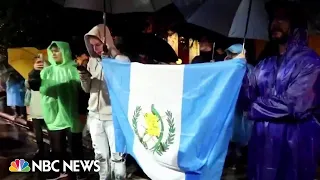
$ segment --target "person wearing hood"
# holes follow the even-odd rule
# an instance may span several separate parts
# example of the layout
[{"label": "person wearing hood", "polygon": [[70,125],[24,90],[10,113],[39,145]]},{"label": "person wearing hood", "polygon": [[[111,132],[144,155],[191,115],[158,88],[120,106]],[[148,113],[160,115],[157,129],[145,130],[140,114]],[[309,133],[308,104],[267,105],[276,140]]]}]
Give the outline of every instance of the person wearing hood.
[{"label": "person wearing hood", "polygon": [[[43,62],[36,61],[35,66],[39,70],[33,72],[41,75],[31,75],[33,78],[37,77],[41,80],[39,81],[34,80],[33,88],[38,88],[34,86],[40,86],[39,90],[41,94],[41,104],[43,113],[43,117],[49,132],[51,148],[53,159],[62,161],[67,159],[67,146],[66,139],[67,137],[71,150],[71,159],[83,159],[82,134],[83,125],[81,123],[79,119],[78,106],[78,91],[80,87],[80,80],[76,65],[72,58],[69,44],[65,42],[53,41],[47,50],[48,56],[49,66],[43,68]],[[61,165],[60,169],[60,173],[50,173],[48,179],[52,180],[62,178],[67,176],[66,172],[63,172]],[[85,173],[77,173],[77,179],[85,179]]]},{"label": "person wearing hood", "polygon": [[88,105],[88,112],[87,125],[90,132],[96,159],[100,161],[100,170],[99,174],[101,180],[105,180],[114,173],[116,179],[125,179],[125,162],[122,156],[118,153],[116,153],[115,144],[114,130],[112,118],[112,112],[110,100],[106,82],[103,74],[101,61],[103,56],[129,62],[129,58],[123,55],[121,55],[115,46],[109,28],[101,24],[94,27],[84,36],[85,43],[90,56],[86,69],[79,68],[79,72],[81,81],[81,85],[84,91],[90,94]]},{"label": "person wearing hood", "polygon": [[245,78],[240,97],[244,103],[243,105],[248,108],[248,118],[254,121],[251,138],[249,142],[248,163],[248,180],[311,180],[315,179],[320,155],[320,124],[319,120],[320,94],[320,60],[318,55],[311,49],[307,45],[307,23],[302,16],[300,8],[295,5],[285,4],[276,4],[272,9],[272,17],[270,29],[271,38],[273,43],[277,44],[278,49],[277,53],[270,55],[261,61],[253,70],[253,75],[249,78]]},{"label": "person wearing hood", "polygon": [[12,108],[14,114],[14,118],[21,118],[26,119],[26,108],[24,103],[25,95],[25,84],[23,79],[19,74],[15,73],[11,73],[6,83],[7,101],[7,106],[11,107],[11,110]]},{"label": "person wearing hood", "polygon": [[[31,91],[29,107],[29,115],[31,119],[38,148],[38,150],[34,157],[34,159],[44,159],[46,154],[45,149],[44,137],[42,129],[45,125],[45,124],[42,111],[42,107],[40,103],[41,101],[41,95],[39,91],[41,84],[41,82],[40,73],[43,68],[43,60],[40,56],[36,56],[33,70],[29,72],[28,77],[27,83],[26,83],[29,87]],[[39,65],[38,67],[39,63],[41,63],[40,66]]]},{"label": "person wearing hood", "polygon": [[[227,163],[228,161],[227,167],[231,166],[233,170],[241,170],[243,163],[242,159],[246,159],[243,157],[246,155],[245,151],[245,147],[246,147],[251,136],[251,130],[253,125],[253,121],[248,120],[246,114],[248,113],[244,111],[243,110],[240,103],[238,103],[235,112],[234,120],[233,125],[233,132],[229,146],[229,149],[227,159]],[[233,44],[225,50],[223,51],[226,52],[226,56],[223,60],[231,60],[237,58],[242,53],[245,57],[246,56],[246,52],[245,48],[243,51],[243,45],[241,44]],[[248,71],[247,76],[250,76],[254,67],[250,64],[247,64],[247,69]]]}]

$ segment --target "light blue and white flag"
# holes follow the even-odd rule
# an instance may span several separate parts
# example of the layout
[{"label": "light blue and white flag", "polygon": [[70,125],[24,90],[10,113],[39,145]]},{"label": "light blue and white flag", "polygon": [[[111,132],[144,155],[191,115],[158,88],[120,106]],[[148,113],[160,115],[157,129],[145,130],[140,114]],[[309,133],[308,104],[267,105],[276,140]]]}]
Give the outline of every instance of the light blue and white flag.
[{"label": "light blue and white flag", "polygon": [[133,156],[146,174],[153,180],[220,180],[224,164],[226,154],[232,131],[232,120],[234,116],[235,106],[246,67],[245,62],[241,59],[214,63],[210,63],[186,65],[147,65],[136,63],[127,63],[109,59],[103,59],[103,66],[104,75],[107,82],[112,104],[117,151],[129,153]]}]

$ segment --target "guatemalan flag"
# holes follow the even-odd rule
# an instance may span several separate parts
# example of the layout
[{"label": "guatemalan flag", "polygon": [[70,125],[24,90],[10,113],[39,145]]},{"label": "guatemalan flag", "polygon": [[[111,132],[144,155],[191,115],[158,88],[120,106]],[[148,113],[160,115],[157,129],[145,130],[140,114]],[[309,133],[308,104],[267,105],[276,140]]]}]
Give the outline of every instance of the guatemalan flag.
[{"label": "guatemalan flag", "polygon": [[240,59],[214,63],[209,63],[185,65],[146,65],[138,63],[129,63],[108,59],[103,59],[103,70],[111,99],[115,132],[117,152],[124,152],[132,155],[146,174],[153,180],[220,180],[228,147],[232,132],[232,121],[239,92],[246,69],[245,61]]}]

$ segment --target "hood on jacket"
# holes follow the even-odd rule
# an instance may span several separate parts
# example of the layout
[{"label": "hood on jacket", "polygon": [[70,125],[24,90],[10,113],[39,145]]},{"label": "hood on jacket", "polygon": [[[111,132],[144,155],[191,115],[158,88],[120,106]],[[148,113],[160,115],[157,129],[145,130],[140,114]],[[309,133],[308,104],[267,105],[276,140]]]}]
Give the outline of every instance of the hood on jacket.
[{"label": "hood on jacket", "polygon": [[74,63],[71,52],[70,48],[69,43],[60,41],[52,41],[52,42],[47,49],[48,56],[48,60],[50,63],[50,64],[54,66],[57,65],[56,62],[53,57],[53,52],[52,54],[51,48],[53,44],[56,44],[60,51],[62,55],[63,61],[61,65],[67,64],[70,63]]},{"label": "hood on jacket", "polygon": [[289,47],[293,45],[303,46],[307,46],[308,42],[308,34],[307,29],[303,28],[295,28],[291,35],[290,36],[288,40],[288,47]]},{"label": "hood on jacket", "polygon": [[[115,49],[115,47],[114,42],[109,29],[106,25],[105,27],[104,24],[99,24],[91,29],[86,35],[85,33],[84,39],[86,47],[88,52],[91,57],[100,57],[99,55],[95,53],[92,46],[89,42],[89,37],[92,36],[93,36],[99,39],[107,45],[108,49]],[[105,34],[104,32],[105,30],[106,32]],[[105,36],[106,33],[106,37]]]},{"label": "hood on jacket", "polygon": [[[308,36],[307,29],[305,28],[295,28],[290,35],[287,42],[287,52],[290,51],[292,52],[293,49],[296,50],[298,49],[292,47],[300,47],[299,48],[308,46]],[[260,54],[258,58],[260,60],[264,59],[271,56],[278,56],[279,54],[278,44],[276,44],[272,41],[269,41],[266,45],[262,52]]]}]

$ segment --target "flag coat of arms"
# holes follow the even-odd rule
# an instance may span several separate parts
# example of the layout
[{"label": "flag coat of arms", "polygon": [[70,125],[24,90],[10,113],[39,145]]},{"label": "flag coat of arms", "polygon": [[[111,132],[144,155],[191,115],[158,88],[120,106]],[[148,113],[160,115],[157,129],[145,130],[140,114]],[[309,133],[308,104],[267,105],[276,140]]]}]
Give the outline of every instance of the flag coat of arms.
[{"label": "flag coat of arms", "polygon": [[235,106],[246,69],[245,61],[239,59],[222,62],[186,65],[146,65],[138,63],[129,63],[108,59],[103,59],[103,71],[111,100],[117,152],[124,152],[132,155],[146,174],[153,180],[220,180],[228,147],[232,132],[232,121],[234,114]]}]

